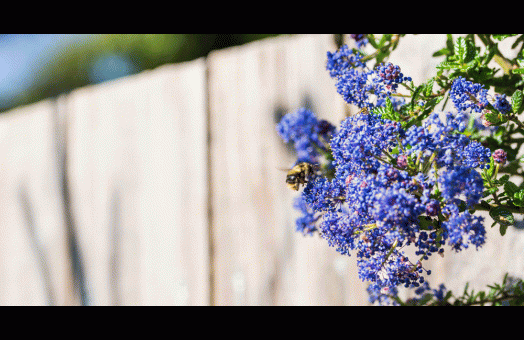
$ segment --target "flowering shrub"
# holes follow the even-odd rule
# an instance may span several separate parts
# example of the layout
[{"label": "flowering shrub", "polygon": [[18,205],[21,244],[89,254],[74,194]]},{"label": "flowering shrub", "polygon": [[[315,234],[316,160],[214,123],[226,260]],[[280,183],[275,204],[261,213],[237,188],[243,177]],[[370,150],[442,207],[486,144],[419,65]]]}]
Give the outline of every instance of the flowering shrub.
[{"label": "flowering shrub", "polygon": [[[312,111],[302,108],[285,115],[276,129],[285,142],[293,142],[297,155],[297,163],[305,162],[321,165],[312,173],[293,206],[302,213],[296,222],[297,230],[308,235],[317,233],[342,254],[356,256],[359,278],[369,283],[370,302],[382,304],[523,304],[521,281],[504,279],[503,285],[492,286],[489,293],[469,294],[466,288],[463,297],[455,297],[442,285],[432,290],[425,278],[432,273],[423,263],[432,256],[482,247],[486,241],[485,221],[476,211],[488,211],[502,234],[514,223],[513,213],[524,213],[524,184],[519,186],[509,180],[510,175],[523,176],[519,165],[524,159],[517,156],[523,140],[515,135],[524,133],[524,126],[517,116],[523,112],[524,58],[522,53],[524,36],[520,35],[512,46],[519,49],[516,58],[508,59],[498,50],[498,42],[512,35],[470,35],[455,39],[449,34],[446,47],[433,54],[446,57],[437,67],[437,75],[418,86],[395,65],[385,60],[399,43],[403,35],[384,35],[379,39],[371,34],[352,34],[356,48],[344,45],[334,52],[327,52],[326,68],[335,83],[336,90],[348,104],[356,105],[362,111],[345,119],[337,126],[317,118]],[[417,297],[403,302],[397,295],[399,286],[415,289]],[[416,259],[408,257],[404,251],[414,246]],[[368,55],[362,49],[369,45],[375,50]],[[442,112],[449,100],[453,110]],[[488,66],[491,60],[501,67]],[[476,46],[477,41],[484,46],[483,50]],[[502,76],[494,76],[502,69]]]}]

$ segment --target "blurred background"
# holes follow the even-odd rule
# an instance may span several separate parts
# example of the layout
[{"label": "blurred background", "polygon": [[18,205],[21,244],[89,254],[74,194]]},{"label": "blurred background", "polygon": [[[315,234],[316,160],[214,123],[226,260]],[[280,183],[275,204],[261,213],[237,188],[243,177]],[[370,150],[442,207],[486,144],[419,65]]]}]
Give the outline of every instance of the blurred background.
[{"label": "blurred background", "polygon": [[184,62],[205,56],[214,50],[243,44],[279,34],[0,34],[0,113],[14,107],[36,102],[49,97],[53,97],[79,87],[114,79],[157,67],[163,64]]}]

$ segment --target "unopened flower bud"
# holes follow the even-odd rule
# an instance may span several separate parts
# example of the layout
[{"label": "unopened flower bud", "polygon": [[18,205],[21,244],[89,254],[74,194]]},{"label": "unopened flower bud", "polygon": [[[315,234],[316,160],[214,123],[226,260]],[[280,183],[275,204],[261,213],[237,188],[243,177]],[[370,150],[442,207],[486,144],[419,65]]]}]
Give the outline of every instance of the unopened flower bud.
[{"label": "unopened flower bud", "polygon": [[437,216],[439,212],[440,208],[439,202],[437,200],[433,199],[431,200],[430,200],[426,206],[426,214],[429,216]]},{"label": "unopened flower bud", "polygon": [[400,155],[397,159],[397,166],[399,166],[401,168],[406,168],[408,164],[406,155]]},{"label": "unopened flower bud", "polygon": [[506,163],[507,158],[507,154],[505,151],[501,149],[498,149],[493,152],[492,156],[495,162],[500,164],[503,165]]}]

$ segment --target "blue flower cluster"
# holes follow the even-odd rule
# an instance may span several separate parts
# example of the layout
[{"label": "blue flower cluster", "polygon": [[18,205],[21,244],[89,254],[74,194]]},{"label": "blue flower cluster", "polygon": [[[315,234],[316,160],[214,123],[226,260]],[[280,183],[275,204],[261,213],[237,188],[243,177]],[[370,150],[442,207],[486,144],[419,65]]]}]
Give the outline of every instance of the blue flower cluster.
[{"label": "blue flower cluster", "polygon": [[457,110],[462,111],[466,111],[469,109],[480,113],[488,104],[488,93],[487,89],[484,89],[484,85],[468,81],[463,77],[457,77],[453,82],[450,90],[449,95]]},{"label": "blue flower cluster", "polygon": [[301,107],[299,110],[286,114],[281,120],[277,126],[277,130],[280,136],[286,143],[290,142],[294,142],[294,147],[297,153],[297,163],[301,162],[318,163],[320,154],[327,151],[329,141],[336,130],[335,126],[325,120],[318,120],[314,113],[309,110]]},{"label": "blue flower cluster", "polygon": [[314,212],[307,204],[304,200],[304,196],[297,196],[294,201],[293,207],[301,212],[301,216],[296,219],[296,231],[303,233],[305,235],[311,235],[317,230],[316,223],[320,216]]},{"label": "blue flower cluster", "polygon": [[[465,135],[468,109],[481,113],[488,103],[487,89],[459,77],[452,84],[450,96],[457,109],[457,113],[433,112],[420,124],[404,128],[401,123],[387,119],[373,112],[356,114],[343,120],[338,129],[327,122],[319,119],[308,109],[300,109],[284,116],[276,129],[285,142],[294,142],[299,162],[321,163],[321,154],[329,155],[329,164],[334,170],[321,176],[312,176],[294,205],[302,214],[296,221],[297,230],[308,235],[318,232],[331,246],[344,255],[356,254],[359,278],[370,282],[370,298],[374,301],[387,302],[384,292],[395,293],[398,286],[413,287],[428,287],[424,276],[432,273],[421,264],[434,254],[443,255],[445,245],[456,251],[460,251],[470,246],[481,247],[485,242],[486,234],[482,217],[472,215],[469,210],[479,203],[484,191],[484,182],[478,170],[489,169],[491,150]],[[388,97],[396,111],[405,102],[391,96],[402,82],[412,80],[402,74],[399,67],[390,63],[380,65],[374,70],[368,69],[361,56],[344,45],[334,53],[328,52],[327,70],[336,81],[337,90],[347,102],[362,107],[372,108],[384,105]],[[508,106],[505,96],[497,96],[494,106],[503,113]],[[416,259],[410,259],[404,251],[414,247]],[[494,157],[501,162],[506,162],[506,155],[499,151]]]},{"label": "blue flower cluster", "polygon": [[[308,234],[316,230],[340,253],[349,255],[356,251],[360,279],[371,282],[381,288],[398,286],[417,287],[424,282],[424,272],[428,273],[421,263],[435,253],[442,254],[444,245],[448,245],[456,252],[473,245],[479,247],[486,241],[482,217],[471,215],[467,209],[479,203],[484,188],[482,179],[476,168],[489,167],[490,151],[479,143],[455,131],[463,128],[461,118],[448,114],[444,120],[435,112],[419,127],[414,125],[405,131],[398,122],[384,119],[374,114],[360,114],[346,118],[341,124],[340,129],[329,141],[336,173],[332,179],[320,175],[308,182],[297,205],[304,215],[297,222],[298,229]],[[415,247],[419,259],[413,262],[406,256],[403,249],[408,246]],[[314,129],[304,129],[311,134],[307,139],[314,139]]]},{"label": "blue flower cluster", "polygon": [[493,105],[500,113],[504,114],[509,113],[512,109],[511,105],[507,99],[507,96],[504,94],[496,94],[495,97]]},{"label": "blue flower cluster", "polygon": [[383,64],[378,67],[377,72],[380,77],[386,85],[386,88],[396,91],[398,85],[404,81],[408,81],[412,78],[404,77],[400,71],[400,67],[391,63],[386,63],[388,64]]},{"label": "blue flower cluster", "polygon": [[365,36],[365,34],[350,34],[350,36],[355,42],[358,49],[361,49],[368,44],[368,40]]},{"label": "blue flower cluster", "polygon": [[337,79],[336,86],[337,92],[343,97],[346,102],[356,105],[360,108],[366,107],[371,109],[384,103],[385,98],[389,97],[397,91],[398,84],[413,80],[409,77],[404,77],[398,66],[390,63],[381,65],[374,69],[369,69],[358,52],[354,53],[347,45],[343,45],[340,49],[333,53],[328,51],[326,68],[329,72],[331,77]]},{"label": "blue flower cluster", "polygon": [[[433,300],[438,303],[443,303],[448,291],[444,284],[440,284],[436,289],[431,287],[428,281],[426,281],[414,290],[415,296],[405,301],[407,305],[416,305],[421,301],[425,299],[427,295],[430,295]],[[370,304],[377,303],[382,306],[386,305],[397,306],[400,304],[394,299],[398,297],[398,290],[396,287],[390,288],[389,287],[383,288],[375,284],[370,284],[367,289]]]}]

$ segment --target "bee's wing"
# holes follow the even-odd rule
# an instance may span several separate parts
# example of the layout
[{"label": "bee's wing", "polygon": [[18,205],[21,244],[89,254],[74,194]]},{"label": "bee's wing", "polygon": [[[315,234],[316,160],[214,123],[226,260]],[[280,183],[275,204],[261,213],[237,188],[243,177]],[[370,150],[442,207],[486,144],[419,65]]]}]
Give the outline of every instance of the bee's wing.
[{"label": "bee's wing", "polygon": [[287,172],[291,170],[291,168],[279,168],[277,167],[276,169]]}]

